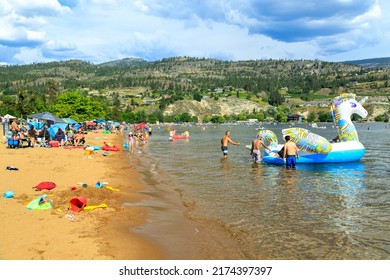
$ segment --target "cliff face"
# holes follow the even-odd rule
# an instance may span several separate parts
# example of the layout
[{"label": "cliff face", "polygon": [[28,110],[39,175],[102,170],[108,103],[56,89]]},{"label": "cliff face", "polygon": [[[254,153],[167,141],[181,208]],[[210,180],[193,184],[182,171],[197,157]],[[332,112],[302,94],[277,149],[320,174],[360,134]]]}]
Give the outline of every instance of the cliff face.
[{"label": "cliff face", "polygon": [[244,113],[250,113],[254,111],[258,112],[267,110],[271,105],[261,105],[257,103],[247,100],[239,99],[235,97],[227,97],[225,98],[220,98],[219,100],[207,99],[203,99],[199,102],[194,100],[186,100],[178,101],[173,104],[169,105],[164,111],[164,115],[168,115],[177,114],[187,113],[193,116],[197,116],[201,120],[206,115],[222,115],[230,115]]},{"label": "cliff face", "polygon": [[[193,116],[197,116],[200,122],[207,115],[211,116],[216,115],[224,116],[225,115],[237,115],[243,113],[247,114],[253,112],[266,111],[273,106],[267,105],[263,105],[247,100],[234,97],[226,97],[218,100],[208,99],[203,99],[199,102],[194,100],[182,100],[168,106],[164,111],[164,115],[168,115],[188,113]],[[390,102],[382,99],[382,100],[369,99],[364,106],[368,112],[367,121],[373,121],[377,116],[381,116],[390,112]],[[323,108],[303,106],[294,112],[306,118],[307,118],[310,111],[318,112],[318,110],[323,111],[329,111],[329,108]]]}]

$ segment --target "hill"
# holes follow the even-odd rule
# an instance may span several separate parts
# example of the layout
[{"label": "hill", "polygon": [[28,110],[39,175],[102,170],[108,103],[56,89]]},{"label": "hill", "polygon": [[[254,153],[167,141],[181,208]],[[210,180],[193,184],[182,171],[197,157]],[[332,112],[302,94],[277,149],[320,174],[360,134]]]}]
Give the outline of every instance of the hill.
[{"label": "hill", "polygon": [[[339,63],[314,60],[264,60],[230,61],[185,57],[174,57],[150,62],[136,58],[128,58],[95,65],[84,61],[76,60],[0,67],[0,100],[3,105],[0,109],[0,114],[13,113],[19,115],[35,111],[48,110],[59,94],[71,91],[78,91],[93,99],[104,102],[108,117],[119,119],[121,115],[127,112],[158,112],[159,116],[177,115],[186,113],[201,118],[219,115],[249,115],[269,111],[263,115],[273,116],[270,106],[287,114],[298,112],[298,108],[303,106],[308,110],[315,107],[320,108],[334,96],[343,92],[350,92],[360,95],[368,95],[370,102],[386,102],[390,92],[388,81],[390,69],[370,67],[374,65],[385,65],[386,58]],[[278,108],[281,104],[286,109]]]},{"label": "hill", "polygon": [[362,67],[366,69],[389,69],[390,67],[390,57],[386,57],[382,58],[376,58],[360,60],[346,61],[343,62],[343,63],[356,65]]}]

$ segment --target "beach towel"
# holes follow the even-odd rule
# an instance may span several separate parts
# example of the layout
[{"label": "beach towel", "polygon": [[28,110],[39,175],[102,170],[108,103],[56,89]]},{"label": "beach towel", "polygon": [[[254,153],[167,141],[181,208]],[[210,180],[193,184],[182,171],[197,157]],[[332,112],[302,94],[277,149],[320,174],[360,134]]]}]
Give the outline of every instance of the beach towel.
[{"label": "beach towel", "polygon": [[46,202],[44,198],[47,196],[41,196],[36,199],[30,202],[26,207],[29,210],[47,210],[52,208],[51,203],[47,201]]},{"label": "beach towel", "polygon": [[53,182],[43,182],[39,183],[36,187],[35,185],[36,190],[50,190],[56,187],[56,184]]}]

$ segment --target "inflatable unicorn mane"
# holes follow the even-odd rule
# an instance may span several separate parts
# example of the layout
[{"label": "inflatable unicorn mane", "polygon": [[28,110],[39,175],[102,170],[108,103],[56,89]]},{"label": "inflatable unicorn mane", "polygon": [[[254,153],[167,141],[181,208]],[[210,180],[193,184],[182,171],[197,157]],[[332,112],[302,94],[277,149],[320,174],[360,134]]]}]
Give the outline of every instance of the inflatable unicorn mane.
[{"label": "inflatable unicorn mane", "polygon": [[[357,114],[363,118],[367,116],[367,111],[363,108],[363,104],[367,101],[367,97],[363,97],[360,101],[356,101],[356,94],[342,94],[333,99],[331,106],[331,114],[334,122],[338,130],[338,137],[341,142],[331,143],[325,138],[306,129],[300,128],[290,128],[282,130],[283,136],[290,135],[290,140],[296,143],[297,147],[301,150],[299,159],[297,159],[297,163],[317,163],[340,162],[345,162],[358,161],[364,156],[365,150],[364,146],[360,143],[356,129],[351,119],[352,114]],[[270,141],[270,146],[273,151],[271,154],[265,151],[264,162],[276,164],[283,164],[283,159],[274,156],[283,146],[277,143],[277,137],[272,131],[268,130],[259,131],[264,140]]]}]

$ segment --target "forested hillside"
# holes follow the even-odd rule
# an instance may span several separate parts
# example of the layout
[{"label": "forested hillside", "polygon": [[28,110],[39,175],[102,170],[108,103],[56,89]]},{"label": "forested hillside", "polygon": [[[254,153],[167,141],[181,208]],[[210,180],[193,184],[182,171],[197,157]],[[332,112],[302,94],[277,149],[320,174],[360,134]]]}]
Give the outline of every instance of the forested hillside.
[{"label": "forested hillside", "polygon": [[[40,111],[52,111],[63,117],[72,117],[80,121],[84,118],[107,118],[115,120],[136,121],[146,118],[150,121],[179,121],[215,120],[215,116],[222,115],[224,120],[234,120],[252,116],[262,118],[273,117],[282,112],[281,122],[304,102],[311,102],[327,100],[342,92],[350,92],[360,95],[368,95],[375,100],[382,100],[390,95],[389,80],[389,68],[374,69],[359,66],[355,63],[334,63],[315,60],[256,60],[236,62],[186,57],[175,57],[152,62],[139,59],[125,59],[96,65],[86,62],[76,60],[25,65],[0,67],[0,99],[2,103],[0,115],[9,113],[21,116]],[[212,100],[217,102],[228,97],[235,97],[237,102],[244,99],[258,105],[255,109],[237,112],[228,116],[224,115],[220,111],[210,112],[202,116],[174,112],[171,105],[179,101],[191,101]],[[75,103],[71,107],[72,100],[78,100],[77,106],[86,107],[75,111]],[[92,111],[97,102],[101,105],[100,113]],[[275,110],[271,111],[269,105],[274,106]]]}]

